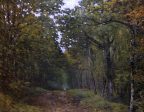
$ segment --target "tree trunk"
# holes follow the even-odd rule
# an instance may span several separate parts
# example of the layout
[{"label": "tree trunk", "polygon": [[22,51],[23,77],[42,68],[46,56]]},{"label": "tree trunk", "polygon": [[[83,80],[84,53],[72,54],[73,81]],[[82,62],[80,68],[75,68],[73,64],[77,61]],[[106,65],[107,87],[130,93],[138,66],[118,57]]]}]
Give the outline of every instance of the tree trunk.
[{"label": "tree trunk", "polygon": [[135,61],[136,51],[137,46],[136,43],[136,34],[137,34],[135,26],[132,26],[131,31],[130,29],[131,33],[131,38],[132,36],[131,45],[131,51],[132,49],[131,56],[131,64],[130,62],[131,66],[130,83],[130,87],[131,91],[130,95],[130,99],[129,112],[134,112],[134,91],[135,93],[134,89],[135,91],[134,86],[134,74],[137,74],[135,73],[136,71],[136,59]]},{"label": "tree trunk", "polygon": [[134,70],[131,70],[131,76],[130,74],[131,79],[130,83],[131,81],[130,85],[131,91],[130,95],[131,93],[130,98],[130,103],[129,112],[133,112],[134,108],[134,79],[133,78]]},{"label": "tree trunk", "polygon": [[94,85],[94,93],[97,94],[97,91],[95,78],[93,72],[91,71],[92,80]]},{"label": "tree trunk", "polygon": [[114,75],[114,71],[113,62],[111,56],[110,49],[110,45],[107,45],[104,49],[104,56],[105,60],[104,58],[105,68],[105,73],[107,80],[106,87],[107,85],[107,94],[109,98],[110,96],[110,99],[113,95],[114,85],[113,81]]}]

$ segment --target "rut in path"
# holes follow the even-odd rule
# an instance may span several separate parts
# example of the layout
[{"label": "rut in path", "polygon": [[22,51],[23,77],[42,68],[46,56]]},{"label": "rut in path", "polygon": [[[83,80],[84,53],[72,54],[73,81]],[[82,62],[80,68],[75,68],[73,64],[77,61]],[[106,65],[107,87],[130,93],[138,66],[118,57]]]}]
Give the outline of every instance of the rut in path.
[{"label": "rut in path", "polygon": [[85,108],[79,105],[79,100],[74,99],[73,97],[69,95],[64,91],[59,91],[61,92],[48,92],[40,95],[40,96],[33,98],[32,104],[36,106],[38,106],[45,112],[91,112],[87,109],[89,108]]}]

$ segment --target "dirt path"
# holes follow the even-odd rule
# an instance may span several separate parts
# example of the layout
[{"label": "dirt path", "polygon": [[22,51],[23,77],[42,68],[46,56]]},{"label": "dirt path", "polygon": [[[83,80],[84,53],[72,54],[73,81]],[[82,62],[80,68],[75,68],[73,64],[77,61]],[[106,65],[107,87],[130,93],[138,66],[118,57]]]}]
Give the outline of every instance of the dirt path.
[{"label": "dirt path", "polygon": [[60,91],[58,92],[49,92],[42,94],[41,95],[34,98],[33,97],[32,103],[33,105],[38,106],[42,108],[44,112],[91,112],[87,110],[89,109],[80,106],[79,104],[79,100],[75,99],[69,95],[65,92],[64,91]]}]

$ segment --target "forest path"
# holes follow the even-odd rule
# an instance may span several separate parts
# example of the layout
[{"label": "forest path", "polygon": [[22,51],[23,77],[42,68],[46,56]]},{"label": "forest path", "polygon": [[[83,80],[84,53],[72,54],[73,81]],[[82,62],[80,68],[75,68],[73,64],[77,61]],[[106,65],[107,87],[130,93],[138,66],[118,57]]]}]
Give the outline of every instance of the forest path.
[{"label": "forest path", "polygon": [[79,99],[76,99],[71,96],[65,91],[55,91],[51,92],[47,92],[42,94],[38,96],[33,98],[32,103],[32,105],[38,106],[45,112],[91,112],[87,109],[89,108],[85,108],[79,105]]}]

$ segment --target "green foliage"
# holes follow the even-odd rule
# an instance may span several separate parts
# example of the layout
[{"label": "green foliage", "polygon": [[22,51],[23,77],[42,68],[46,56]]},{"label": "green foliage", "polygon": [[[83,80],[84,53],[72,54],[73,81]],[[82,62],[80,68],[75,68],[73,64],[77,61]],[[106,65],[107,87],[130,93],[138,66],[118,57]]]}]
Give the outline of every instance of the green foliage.
[{"label": "green foliage", "polygon": [[[85,0],[81,2],[81,7],[77,7],[76,9],[72,10],[68,10],[64,11],[65,15],[60,15],[57,22],[59,24],[59,29],[62,33],[61,45],[66,49],[65,55],[67,56],[69,64],[69,73],[71,84],[72,82],[75,88],[75,85],[80,88],[91,88],[92,84],[95,82],[96,88],[98,93],[104,94],[106,94],[101,92],[105,91],[106,92],[107,90],[103,90],[100,88],[105,88],[104,85],[108,89],[108,84],[107,84],[110,77],[115,86],[115,80],[117,80],[119,76],[116,76],[120,74],[116,72],[118,71],[122,73],[123,71],[129,73],[129,67],[128,63],[129,53],[129,47],[130,35],[127,27],[118,23],[109,21],[105,24],[101,24],[102,21],[107,21],[105,20],[109,19],[114,16],[110,10],[111,6],[110,5],[115,3],[115,1],[110,2],[94,1],[88,2],[90,1]],[[124,83],[125,83],[128,90],[128,88],[127,83],[129,79],[127,78],[126,79]],[[109,51],[109,57],[105,57],[108,53]],[[121,76],[124,77],[128,77],[126,73],[126,76]],[[109,65],[106,64],[110,61]],[[84,11],[82,7],[86,9]],[[119,88],[119,85],[117,85],[117,88]],[[88,73],[84,72],[87,71]],[[97,5],[95,4],[98,3]],[[87,83],[89,82],[90,84]],[[105,83],[106,85],[103,84]]]},{"label": "green foliage", "polygon": [[[2,89],[6,91],[10,89],[10,91],[14,91],[14,94],[19,94],[23,87],[23,83],[30,82],[30,85],[43,87],[48,88],[44,85],[47,85],[49,80],[53,80],[53,78],[56,78],[55,82],[60,80],[61,84],[63,79],[61,74],[65,73],[64,67],[60,67],[66,63],[62,63],[64,58],[62,51],[57,42],[58,36],[54,21],[48,16],[51,14],[59,13],[59,9],[62,4],[61,0],[52,1],[42,0],[36,0],[30,1],[22,0],[10,1],[12,0],[6,1],[1,0],[0,9],[4,11],[3,13],[0,13],[1,20],[0,21],[4,24],[1,24],[0,41],[1,46],[0,47],[0,68],[1,66],[0,73],[0,82]],[[35,16],[37,12],[40,16]],[[57,71],[63,71],[60,73]]]}]

